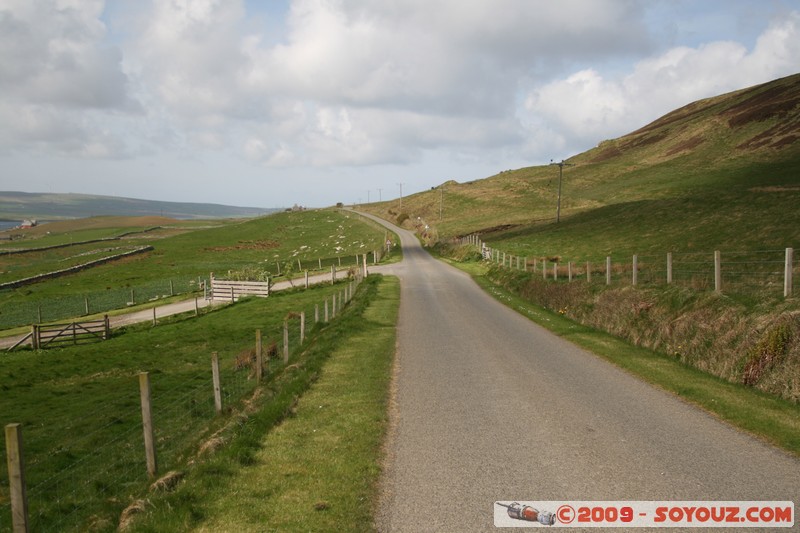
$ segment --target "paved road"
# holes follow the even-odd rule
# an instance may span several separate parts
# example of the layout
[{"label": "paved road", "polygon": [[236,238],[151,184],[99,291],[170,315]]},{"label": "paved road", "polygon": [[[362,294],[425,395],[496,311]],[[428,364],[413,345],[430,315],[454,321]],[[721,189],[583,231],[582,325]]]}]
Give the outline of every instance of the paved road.
[{"label": "paved road", "polygon": [[493,501],[501,500],[796,500],[800,494],[800,461],[718,421],[714,417],[646,384],[589,353],[557,337],[487,296],[467,275],[430,257],[409,232],[392,227],[401,236],[405,261],[391,268],[401,279],[401,300],[391,422],[377,524],[381,532],[493,531]]}]

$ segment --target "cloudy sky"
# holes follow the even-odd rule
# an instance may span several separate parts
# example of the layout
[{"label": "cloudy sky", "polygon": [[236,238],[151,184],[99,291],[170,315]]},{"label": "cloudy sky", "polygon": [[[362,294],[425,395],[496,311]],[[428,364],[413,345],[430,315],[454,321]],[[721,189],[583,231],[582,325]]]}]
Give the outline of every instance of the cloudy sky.
[{"label": "cloudy sky", "polygon": [[800,72],[800,0],[13,0],[0,0],[0,190],[89,193],[152,199],[273,207],[297,204],[317,206],[392,198],[432,187],[450,179],[467,182],[499,171],[563,159],[633,130],[685,103]]}]

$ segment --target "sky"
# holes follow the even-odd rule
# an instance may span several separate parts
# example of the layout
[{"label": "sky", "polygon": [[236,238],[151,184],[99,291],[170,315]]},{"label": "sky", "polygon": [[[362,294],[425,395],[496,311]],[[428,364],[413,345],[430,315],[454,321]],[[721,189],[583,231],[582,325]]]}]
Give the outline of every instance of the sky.
[{"label": "sky", "polygon": [[253,207],[321,206],[393,199],[451,181],[470,182],[505,170],[560,161],[636,129],[687,103],[800,72],[800,0],[0,0],[0,190],[95,194],[183,202],[204,202]]}]

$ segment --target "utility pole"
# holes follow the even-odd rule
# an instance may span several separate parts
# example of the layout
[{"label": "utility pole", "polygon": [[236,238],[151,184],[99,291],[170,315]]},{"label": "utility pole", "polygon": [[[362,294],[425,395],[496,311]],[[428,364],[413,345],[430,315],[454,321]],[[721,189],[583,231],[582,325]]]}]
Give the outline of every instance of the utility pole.
[{"label": "utility pole", "polygon": [[559,224],[560,220],[561,200],[562,188],[563,166],[574,166],[573,164],[567,163],[563,160],[560,162],[553,162],[552,159],[550,165],[555,165],[559,166],[559,179],[558,188],[557,211],[557,215],[556,222]]},{"label": "utility pole", "polygon": [[400,205],[399,207],[401,211],[402,209],[402,197],[403,199],[402,193],[402,189],[403,183],[398,183],[400,190]]}]

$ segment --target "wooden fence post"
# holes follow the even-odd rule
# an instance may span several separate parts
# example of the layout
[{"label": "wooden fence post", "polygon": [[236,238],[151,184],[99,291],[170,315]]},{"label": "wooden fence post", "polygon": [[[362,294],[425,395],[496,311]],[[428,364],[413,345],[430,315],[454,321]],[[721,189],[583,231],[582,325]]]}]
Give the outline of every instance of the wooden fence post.
[{"label": "wooden fence post", "polygon": [[555,262],[553,264],[553,279],[556,280],[558,279],[558,264],[559,263]]},{"label": "wooden fence post", "polygon": [[256,329],[256,359],[255,363],[256,367],[255,372],[256,378],[256,382],[259,383],[262,381],[263,373],[263,362],[262,339],[262,334],[261,329]]},{"label": "wooden fence post", "polygon": [[107,314],[105,314],[104,317],[104,328],[103,339],[107,341],[110,337],[110,323],[109,318]]},{"label": "wooden fence post", "polygon": [[283,337],[284,344],[283,348],[284,364],[288,364],[289,356],[289,343],[288,324],[288,320],[286,319],[284,320]]},{"label": "wooden fence post", "polygon": [[215,409],[218,415],[222,413],[222,401],[220,377],[218,352],[212,352],[212,374]]},{"label": "wooden fence post", "polygon": [[309,273],[307,269],[305,272],[305,288],[308,289],[309,287]]},{"label": "wooden fence post", "polygon": [[367,263],[367,253],[363,254],[363,276],[366,278],[368,276]]},{"label": "wooden fence post", "polygon": [[88,297],[86,297],[84,298],[85,302],[85,315],[89,315],[89,302]]},{"label": "wooden fence post", "polygon": [[140,398],[143,424],[143,432],[148,476],[152,479],[156,477],[157,473],[157,460],[155,447],[154,428],[152,421],[151,394],[151,389],[149,376],[149,372],[141,372],[139,375]]},{"label": "wooden fence post", "polygon": [[319,317],[320,319],[319,310],[319,304],[315,304],[315,315],[314,313],[315,320],[315,324],[319,323]]},{"label": "wooden fence post", "polygon": [[232,286],[231,285],[230,292],[231,303],[235,303],[235,300],[234,287]]},{"label": "wooden fence post", "polygon": [[304,342],[305,338],[305,312],[301,310],[300,317],[300,342],[301,346]]},{"label": "wooden fence post", "polygon": [[170,292],[170,296],[174,296],[174,285],[172,280],[169,281]]},{"label": "wooden fence post", "polygon": [[198,299],[199,298],[195,297],[195,316],[198,316],[199,314],[199,308]]},{"label": "wooden fence post", "polygon": [[721,255],[720,251],[714,251],[714,266],[715,292],[721,292],[722,285],[721,272]]},{"label": "wooden fence post", "polygon": [[606,284],[609,285],[611,284],[611,257],[607,255],[606,262]]},{"label": "wooden fence post", "polygon": [[528,259],[526,255],[523,259],[523,270],[527,272],[528,270],[528,265],[527,261]]},{"label": "wooden fence post", "polygon": [[24,453],[21,429],[21,424],[13,423],[5,426],[5,437],[9,483],[11,505],[12,533],[28,533],[29,529],[28,518],[28,508],[24,464]]},{"label": "wooden fence post", "polygon": [[786,298],[792,296],[793,284],[793,248],[786,248],[785,253],[785,262],[784,285],[784,297]]},{"label": "wooden fence post", "polygon": [[154,306],[153,309],[153,317],[152,322],[154,327],[155,327],[157,323],[156,314],[156,306]]},{"label": "wooden fence post", "polygon": [[134,289],[131,289],[131,305],[134,305],[135,303],[135,293]]},{"label": "wooden fence post", "polygon": [[672,284],[673,280],[673,257],[672,252],[667,252],[667,284]]},{"label": "wooden fence post", "polygon": [[337,310],[337,295],[333,293],[332,298],[332,318],[335,318]]},{"label": "wooden fence post", "polygon": [[591,268],[590,263],[588,260],[586,263],[586,271],[587,283],[591,283]]},{"label": "wooden fence post", "polygon": [[40,326],[37,324],[32,326],[31,338],[32,350],[36,350],[40,349]]},{"label": "wooden fence post", "polygon": [[633,267],[632,276],[632,286],[636,286],[638,282],[638,255],[634,254],[633,256],[633,260],[632,269]]},{"label": "wooden fence post", "polygon": [[332,286],[334,284],[336,279],[336,275],[335,266],[333,265],[331,265],[331,282]]},{"label": "wooden fence post", "polygon": [[329,322],[329,309],[327,297],[324,302],[324,322],[327,323]]}]

